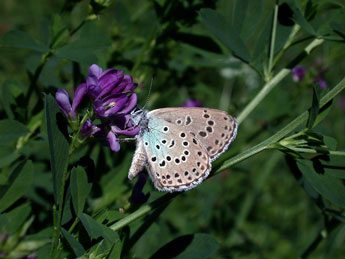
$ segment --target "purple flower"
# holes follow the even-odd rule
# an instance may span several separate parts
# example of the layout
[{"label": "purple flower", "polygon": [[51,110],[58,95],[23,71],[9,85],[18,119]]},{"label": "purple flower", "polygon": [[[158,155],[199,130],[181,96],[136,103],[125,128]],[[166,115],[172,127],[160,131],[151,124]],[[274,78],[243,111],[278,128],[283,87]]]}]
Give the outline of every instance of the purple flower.
[{"label": "purple flower", "polygon": [[115,152],[118,152],[120,149],[120,145],[119,140],[115,133],[110,130],[107,135],[107,137],[106,137],[109,144],[111,150]]},{"label": "purple flower", "polygon": [[97,126],[92,124],[92,123],[91,119],[87,119],[83,125],[82,125],[81,129],[82,137],[84,138],[89,135],[93,135],[102,130]]},{"label": "purple flower", "polygon": [[315,81],[317,83],[318,83],[321,89],[325,89],[327,88],[327,84],[325,80],[320,76],[318,76]]},{"label": "purple flower", "polygon": [[[94,136],[104,144],[109,145],[112,150],[116,152],[120,150],[120,142],[118,136],[120,135],[135,136],[140,130],[139,126],[132,125],[130,118],[132,110],[136,107],[138,98],[134,90],[137,86],[130,75],[125,75],[123,71],[119,71],[115,69],[108,69],[104,71],[98,65],[94,64],[89,68],[86,83],[81,84],[76,90],[72,105],[71,105],[67,91],[63,89],[59,89],[56,94],[56,100],[60,108],[68,118],[76,119],[76,111],[78,106],[86,94],[89,96],[94,109],[86,114],[87,118],[80,129],[82,138],[89,136]],[[71,125],[74,130],[79,128],[79,121],[73,126],[73,122]],[[101,123],[96,126],[93,122],[94,119],[100,119]]]},{"label": "purple flower", "polygon": [[33,253],[29,255],[25,258],[28,259],[36,259],[36,255],[37,254]]},{"label": "purple flower", "polygon": [[85,83],[79,85],[75,91],[74,98],[72,103],[72,107],[71,105],[68,92],[64,89],[59,89],[56,93],[56,100],[61,111],[63,111],[66,117],[70,117],[73,119],[77,118],[76,117],[76,112],[77,108],[81,102],[84,97],[86,93],[87,88]]},{"label": "purple flower", "polygon": [[94,109],[98,117],[103,118],[109,117],[114,115],[130,113],[135,107],[137,103],[137,95],[133,91],[137,86],[130,75],[124,75],[124,71],[119,71],[115,69],[109,69],[103,72],[103,70],[98,65],[94,64],[89,69],[87,80],[87,85],[88,93],[94,100]]},{"label": "purple flower", "polygon": [[305,67],[301,66],[298,66],[294,67],[291,71],[293,80],[296,82],[298,82],[302,81],[306,73],[306,71]]},{"label": "purple flower", "polygon": [[109,125],[110,129],[108,133],[107,134],[107,140],[112,151],[119,152],[120,148],[119,140],[117,136],[119,135],[134,136],[138,134],[140,130],[139,126],[132,125],[130,118],[130,114],[124,116],[116,117],[111,121]]},{"label": "purple flower", "polygon": [[150,193],[145,194],[143,193],[143,189],[145,185],[146,181],[146,175],[142,173],[140,173],[137,181],[133,188],[131,198],[130,196],[130,201],[135,204],[139,205],[145,203],[148,199],[150,195]]},{"label": "purple flower", "polygon": [[181,106],[184,107],[202,107],[202,105],[200,101],[191,99],[189,99]]}]

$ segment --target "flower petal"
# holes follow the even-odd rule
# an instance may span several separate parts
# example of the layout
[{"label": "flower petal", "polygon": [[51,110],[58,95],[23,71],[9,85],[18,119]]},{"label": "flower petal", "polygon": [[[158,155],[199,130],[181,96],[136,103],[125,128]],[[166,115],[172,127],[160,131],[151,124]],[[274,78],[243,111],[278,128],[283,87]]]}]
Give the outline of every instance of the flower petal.
[{"label": "flower petal", "polygon": [[73,113],[75,118],[75,113],[77,108],[83,99],[85,95],[87,92],[87,88],[86,83],[82,83],[84,84],[81,84],[76,88],[72,104],[72,115]]},{"label": "flower petal", "polygon": [[72,109],[69,98],[68,92],[64,89],[58,89],[58,90],[56,93],[56,100],[59,107],[61,111],[63,111],[66,117],[70,116],[71,111]]},{"label": "flower petal", "polygon": [[[113,74],[108,74],[104,76],[102,76],[99,80],[99,85],[100,85],[102,90],[101,91],[98,96],[98,98],[102,97],[107,94],[115,90],[117,90],[117,86],[116,85],[121,81],[122,77],[122,76],[120,73],[119,75]],[[117,93],[120,92],[122,91],[117,91]]]},{"label": "flower petal", "polygon": [[120,150],[120,146],[119,141],[116,135],[111,131],[109,131],[107,135],[107,140],[112,151],[117,152]]},{"label": "flower petal", "polygon": [[88,72],[88,76],[96,76],[94,77],[99,78],[101,76],[102,72],[103,71],[101,67],[100,67],[96,64],[94,64],[90,66]]},{"label": "flower petal", "polygon": [[122,96],[118,98],[110,99],[105,103],[103,103],[103,107],[105,107],[104,117],[108,117],[114,115],[120,110],[122,109],[127,102],[128,101],[128,97],[125,95]]},{"label": "flower petal", "polygon": [[181,106],[184,107],[202,107],[202,105],[200,101],[198,100],[189,99]]},{"label": "flower petal", "polygon": [[88,94],[92,97],[95,98],[98,96],[101,91],[101,87],[99,86],[97,77],[94,75],[90,76],[88,76],[86,80]]},{"label": "flower petal", "polygon": [[126,114],[129,113],[136,107],[138,98],[136,93],[133,93],[129,98],[129,99],[126,104],[126,106],[118,113],[122,114]]},{"label": "flower petal", "polygon": [[137,135],[140,131],[140,127],[138,126],[129,128],[121,129],[115,126],[111,126],[112,131],[117,134],[122,135],[133,136]]}]

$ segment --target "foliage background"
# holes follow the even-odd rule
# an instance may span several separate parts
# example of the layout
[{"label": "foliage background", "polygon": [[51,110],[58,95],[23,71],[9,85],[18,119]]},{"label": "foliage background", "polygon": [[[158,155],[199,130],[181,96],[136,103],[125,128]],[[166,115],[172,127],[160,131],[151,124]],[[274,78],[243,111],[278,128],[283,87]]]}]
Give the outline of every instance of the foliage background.
[{"label": "foliage background", "polygon": [[[14,251],[11,256],[24,257],[32,253],[44,259],[49,252],[52,234],[53,197],[52,178],[43,93],[54,95],[58,88],[65,88],[71,93],[85,79],[89,65],[96,63],[105,69],[112,67],[131,73],[136,81],[143,84],[137,90],[140,105],[144,106],[152,74],[157,73],[147,109],[180,106],[188,99],[199,99],[204,106],[224,110],[236,116],[255,98],[262,87],[284,68],[316,37],[326,40],[299,63],[308,69],[307,77],[297,84],[289,74],[281,81],[241,124],[237,138],[229,150],[214,164],[218,169],[224,161],[270,137],[311,106],[313,95],[312,86],[318,64],[323,67],[322,77],[327,83],[326,92],[339,83],[344,75],[344,7],[342,1],[286,1],[291,6],[296,6],[305,20],[296,18],[301,28],[285,52],[280,52],[294,27],[283,25],[286,14],[281,13],[278,21],[274,52],[279,58],[271,69],[267,68],[275,3],[271,1],[80,1],[18,1],[2,0],[0,6],[0,33],[2,40],[0,66],[1,101],[0,112],[0,188],[0,252]],[[122,253],[122,257],[147,258],[168,242],[183,235],[201,233],[201,246],[215,258],[290,258],[312,254],[313,258],[341,258],[345,252],[344,242],[345,234],[343,207],[319,196],[287,162],[296,159],[274,148],[260,153],[223,171],[192,190],[172,198],[169,206],[155,206],[147,217],[136,220],[121,230],[112,252]],[[87,173],[90,189],[83,212],[108,227],[138,208],[128,202],[134,184],[126,177],[135,146],[132,142],[122,144],[120,153],[115,153],[95,142],[90,142],[72,155],[70,165],[84,167]],[[326,118],[312,130],[326,136],[332,136],[338,143],[337,150],[344,150],[345,144],[344,95],[343,91],[333,102],[332,109]],[[105,234],[97,236],[89,232],[84,222],[77,221],[71,232],[89,255],[109,253],[109,244],[95,251],[97,245],[113,241],[102,241]],[[202,7],[214,9],[225,18],[229,25],[222,23],[215,29],[210,27],[205,13],[199,12]],[[78,217],[73,209],[68,190],[62,223],[67,231]],[[71,248],[69,239],[64,235],[59,257],[75,258],[75,250]],[[147,182],[143,193],[150,192],[149,202],[163,196]],[[251,56],[250,63],[242,51],[236,37],[241,37]],[[336,194],[341,200],[345,192],[340,188]],[[337,178],[344,179],[343,164]],[[191,247],[194,254],[199,249]]]}]

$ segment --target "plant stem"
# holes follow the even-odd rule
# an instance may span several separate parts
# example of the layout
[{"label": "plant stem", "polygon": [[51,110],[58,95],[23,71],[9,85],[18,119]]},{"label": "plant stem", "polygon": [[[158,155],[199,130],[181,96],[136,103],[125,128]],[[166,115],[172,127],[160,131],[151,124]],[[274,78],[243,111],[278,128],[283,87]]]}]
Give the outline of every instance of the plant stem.
[{"label": "plant stem", "polygon": [[111,226],[109,227],[113,230],[116,231],[120,229],[134,221],[142,217],[147,214],[152,210],[159,206],[161,206],[165,204],[178,195],[180,193],[169,193],[164,195],[152,202],[139,208],[139,209],[122,219],[115,223]]},{"label": "plant stem", "polygon": [[[270,81],[265,84],[261,90],[255,97],[242,111],[237,118],[238,123],[241,124],[256,107],[266,96],[272,89],[290,73],[291,67],[287,68],[284,68],[279,71]],[[309,55],[312,50],[324,42],[323,41],[322,39],[315,39],[305,48],[303,52],[299,55],[291,62],[291,66],[293,66],[298,63],[301,59],[307,55]]]},{"label": "plant stem", "polygon": [[237,118],[238,123],[241,124],[256,107],[266,96],[278,83],[290,73],[290,69],[284,68],[282,69],[281,69],[279,73],[274,76],[269,82],[267,82],[261,90],[255,97],[242,111]]},{"label": "plant stem", "polygon": [[[306,148],[300,148],[290,147],[288,148],[297,152],[304,153],[319,154],[323,154],[325,153],[321,153],[314,149]],[[330,155],[341,156],[345,156],[345,152],[343,151],[328,151],[327,153]]]},{"label": "plant stem", "polygon": [[269,60],[268,67],[268,71],[267,76],[268,74],[268,79],[270,79],[273,66],[274,51],[275,47],[276,32],[277,26],[278,8],[279,1],[277,0],[275,6],[274,10],[273,23],[271,37],[270,47]]}]

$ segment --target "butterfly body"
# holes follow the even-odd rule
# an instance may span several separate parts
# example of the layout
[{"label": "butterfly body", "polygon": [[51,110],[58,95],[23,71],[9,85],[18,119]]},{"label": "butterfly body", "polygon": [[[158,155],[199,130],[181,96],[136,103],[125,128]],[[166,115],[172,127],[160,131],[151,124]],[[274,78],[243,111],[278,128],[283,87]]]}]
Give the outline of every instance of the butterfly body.
[{"label": "butterfly body", "polygon": [[137,140],[137,147],[132,162],[128,177],[132,180],[145,166],[154,185],[158,190],[171,192],[188,190],[200,184],[203,180],[207,178],[212,168],[211,163],[225,151],[236,136],[237,130],[237,121],[233,117],[222,111],[205,108],[184,108],[167,108],[159,109],[148,112],[143,110],[133,116],[132,123],[141,127],[140,131],[136,138]]}]

